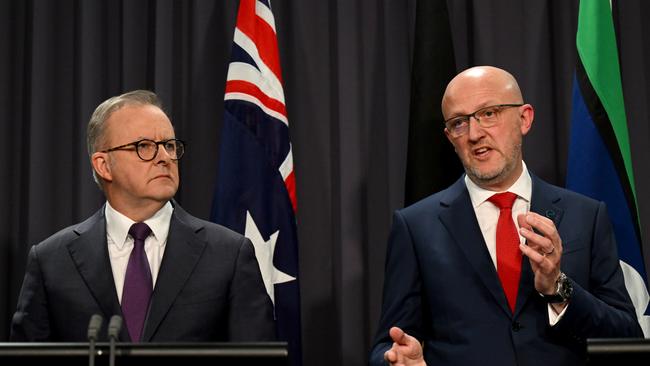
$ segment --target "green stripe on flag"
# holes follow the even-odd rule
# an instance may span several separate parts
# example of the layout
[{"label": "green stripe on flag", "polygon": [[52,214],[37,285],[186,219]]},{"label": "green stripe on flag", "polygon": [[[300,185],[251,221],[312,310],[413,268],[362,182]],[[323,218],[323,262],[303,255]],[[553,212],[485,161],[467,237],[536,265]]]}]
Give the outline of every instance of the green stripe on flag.
[{"label": "green stripe on flag", "polygon": [[582,0],[580,4],[576,45],[580,59],[595,91],[604,106],[612,126],[625,167],[628,180],[632,191],[635,206],[637,206],[635,183],[632,166],[631,155],[620,73],[616,40],[610,4],[610,0]]}]

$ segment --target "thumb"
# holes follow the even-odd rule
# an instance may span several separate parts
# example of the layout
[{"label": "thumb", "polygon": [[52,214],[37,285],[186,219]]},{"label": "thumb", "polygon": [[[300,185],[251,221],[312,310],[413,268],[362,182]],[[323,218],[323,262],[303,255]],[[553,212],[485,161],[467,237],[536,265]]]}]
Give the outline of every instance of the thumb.
[{"label": "thumb", "polygon": [[401,328],[397,327],[392,327],[389,331],[390,336],[394,342],[398,343],[399,344],[406,344],[407,342],[407,336],[406,334]]},{"label": "thumb", "polygon": [[526,222],[526,214],[519,214],[517,217],[518,226],[521,228],[525,228],[532,231],[532,226]]}]

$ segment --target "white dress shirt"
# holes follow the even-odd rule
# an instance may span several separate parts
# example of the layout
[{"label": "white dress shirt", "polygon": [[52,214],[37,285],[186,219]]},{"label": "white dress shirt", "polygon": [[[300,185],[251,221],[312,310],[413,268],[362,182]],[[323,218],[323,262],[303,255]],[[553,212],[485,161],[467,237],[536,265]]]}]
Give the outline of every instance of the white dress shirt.
[{"label": "white dress shirt", "polygon": [[[496,255],[496,230],[500,209],[487,200],[496,193],[502,193],[484,189],[475,184],[466,174],[465,181],[470,197],[479,225],[492,260],[496,268],[497,264]],[[517,196],[512,208],[512,215],[513,219],[518,231],[519,227],[517,220],[518,215],[527,213],[530,208],[530,203],[532,192],[532,181],[524,162],[522,173],[515,183],[505,191],[515,193]],[[521,244],[525,242],[525,238],[519,234]]]},{"label": "white dress shirt", "polygon": [[[495,268],[497,267],[496,250],[496,230],[500,209],[488,200],[492,195],[502,192],[497,192],[484,189],[475,184],[466,174],[464,180],[467,187],[474,210],[484,239]],[[515,193],[517,196],[512,208],[512,214],[515,225],[519,232],[519,225],[517,219],[518,215],[527,213],[530,209],[530,205],[532,193],[532,180],[525,164],[522,160],[523,169],[521,174],[514,184],[505,191]],[[566,308],[558,315],[549,303],[548,308],[550,325],[555,325],[564,313]],[[525,238],[519,234],[521,244],[525,242]]]},{"label": "white dress shirt", "polygon": [[[129,258],[134,245],[134,240],[128,233],[129,229],[135,222],[116,210],[106,201],[105,212],[108,249],[116,291],[121,304],[124,281]],[[149,263],[154,287],[155,285],[164,253],[168,235],[173,208],[170,202],[168,202],[150,218],[144,221],[147,225],[151,228],[152,232],[145,241],[145,252]]]}]

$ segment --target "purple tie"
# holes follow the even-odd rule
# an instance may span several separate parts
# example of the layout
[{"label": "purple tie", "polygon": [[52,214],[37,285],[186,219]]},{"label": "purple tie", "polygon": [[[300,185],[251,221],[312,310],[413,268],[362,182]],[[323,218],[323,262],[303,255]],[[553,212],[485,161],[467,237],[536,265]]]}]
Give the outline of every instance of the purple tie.
[{"label": "purple tie", "polygon": [[139,342],[140,340],[152,292],[152,279],[149,265],[146,254],[144,250],[144,242],[152,231],[146,223],[135,223],[130,228],[129,233],[134,239],[134,246],[129,259],[125,277],[121,306],[124,317],[132,342]]}]

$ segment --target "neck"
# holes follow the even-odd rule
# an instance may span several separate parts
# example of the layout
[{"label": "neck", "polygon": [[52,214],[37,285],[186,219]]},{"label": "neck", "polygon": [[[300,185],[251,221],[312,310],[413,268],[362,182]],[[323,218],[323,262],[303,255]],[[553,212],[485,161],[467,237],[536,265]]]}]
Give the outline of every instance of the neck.
[{"label": "neck", "polygon": [[150,201],[142,202],[138,204],[126,204],[117,200],[111,200],[109,197],[107,200],[114,209],[132,220],[136,222],[142,222],[150,218],[164,206],[168,202]]}]

